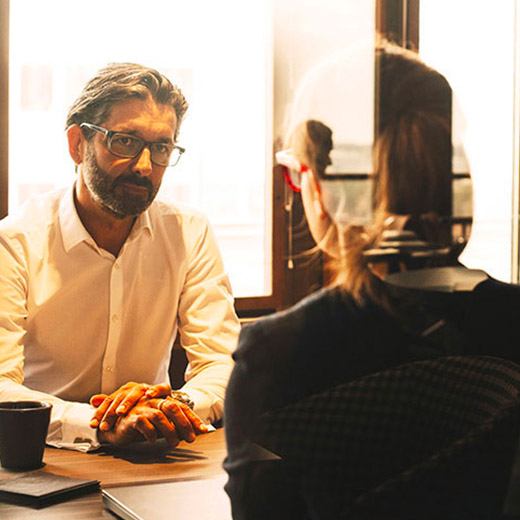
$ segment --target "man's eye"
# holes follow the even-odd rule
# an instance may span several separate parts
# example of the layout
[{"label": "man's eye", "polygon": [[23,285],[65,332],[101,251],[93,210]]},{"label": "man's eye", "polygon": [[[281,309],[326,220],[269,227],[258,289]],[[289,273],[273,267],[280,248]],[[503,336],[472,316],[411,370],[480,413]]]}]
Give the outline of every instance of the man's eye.
[{"label": "man's eye", "polygon": [[130,147],[134,147],[138,144],[138,140],[130,136],[126,136],[120,135],[122,136],[114,136],[113,140],[113,144],[120,146]]},{"label": "man's eye", "polygon": [[171,145],[160,143],[155,143],[154,145],[157,152],[161,154],[165,154],[170,152],[171,150]]}]

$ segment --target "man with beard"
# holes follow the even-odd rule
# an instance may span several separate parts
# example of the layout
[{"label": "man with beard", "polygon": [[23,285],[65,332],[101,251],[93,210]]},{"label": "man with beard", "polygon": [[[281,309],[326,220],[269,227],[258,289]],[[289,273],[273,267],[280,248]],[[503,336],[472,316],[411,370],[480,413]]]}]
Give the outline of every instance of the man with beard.
[{"label": "man with beard", "polygon": [[[197,434],[208,430],[204,423],[219,420],[239,327],[229,284],[215,239],[205,217],[196,211],[154,199],[168,166],[174,166],[184,151],[175,141],[188,104],[180,90],[159,72],[139,65],[125,63],[106,66],[90,81],[70,109],[67,120],[68,146],[78,174],[72,187],[34,198],[15,216],[9,216],[0,223],[0,400],[44,400],[53,404],[48,444],[86,451],[105,443],[124,445],[134,441],[164,437],[173,448],[180,440],[192,441]],[[168,365],[177,328],[189,362],[182,391],[171,392],[168,382]]]}]

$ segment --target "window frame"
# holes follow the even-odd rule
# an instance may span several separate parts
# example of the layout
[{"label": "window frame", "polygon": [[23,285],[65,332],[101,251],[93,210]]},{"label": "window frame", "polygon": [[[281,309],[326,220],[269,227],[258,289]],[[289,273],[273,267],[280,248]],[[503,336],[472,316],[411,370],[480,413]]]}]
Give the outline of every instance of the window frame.
[{"label": "window frame", "polygon": [[9,151],[8,147],[9,143],[9,0],[0,0],[0,219],[5,217],[8,212],[8,167]]},{"label": "window frame", "polygon": [[513,283],[520,283],[520,52],[519,48],[520,42],[520,0],[515,0],[515,50],[514,73],[514,102],[513,125],[513,174],[512,235],[512,266],[511,275]]}]

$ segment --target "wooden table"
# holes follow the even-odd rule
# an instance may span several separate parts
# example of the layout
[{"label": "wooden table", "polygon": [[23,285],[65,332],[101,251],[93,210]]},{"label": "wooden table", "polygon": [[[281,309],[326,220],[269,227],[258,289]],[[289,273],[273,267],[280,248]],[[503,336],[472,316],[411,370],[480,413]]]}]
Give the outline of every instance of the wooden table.
[{"label": "wooden table", "polygon": [[[102,488],[134,483],[169,482],[184,482],[197,479],[207,479],[211,482],[210,477],[223,474],[222,462],[226,454],[226,448],[223,428],[214,432],[199,436],[193,444],[182,442],[173,451],[161,440],[155,444],[140,443],[124,448],[107,447],[92,453],[81,453],[69,450],[63,450],[47,447],[44,456],[44,470],[56,474],[80,478],[100,480]],[[104,508],[100,491],[40,509],[0,503],[0,516],[1,520],[36,519],[62,520],[115,519],[113,515]],[[18,474],[2,468],[0,472],[0,479]]]}]

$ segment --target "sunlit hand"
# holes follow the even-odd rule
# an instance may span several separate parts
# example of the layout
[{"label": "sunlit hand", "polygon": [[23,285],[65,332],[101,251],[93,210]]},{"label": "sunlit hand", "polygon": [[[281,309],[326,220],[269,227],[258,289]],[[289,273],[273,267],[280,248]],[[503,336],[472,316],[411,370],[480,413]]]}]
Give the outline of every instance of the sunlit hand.
[{"label": "sunlit hand", "polygon": [[173,398],[169,397],[164,399],[153,399],[149,400],[150,405],[157,408],[162,411],[169,421],[174,425],[176,433],[180,440],[184,440],[188,442],[193,442],[198,434],[207,433],[209,430],[206,424],[193,412],[189,406]]},{"label": "sunlit hand", "polygon": [[107,431],[98,430],[98,438],[101,443],[106,443],[118,446],[125,446],[133,442],[146,440],[150,442],[155,442],[159,437],[163,437],[171,448],[175,448],[180,441],[174,425],[159,408],[158,403],[156,404],[145,398],[136,405],[132,407],[126,415],[118,417],[113,428]]},{"label": "sunlit hand", "polygon": [[171,392],[171,386],[167,383],[152,386],[142,383],[128,382],[110,395],[102,394],[97,394],[91,397],[90,404],[97,408],[89,424],[93,428],[99,428],[100,431],[109,431],[114,425],[119,417],[126,414],[130,410],[138,403],[141,398],[146,397],[151,398],[168,396]]}]

